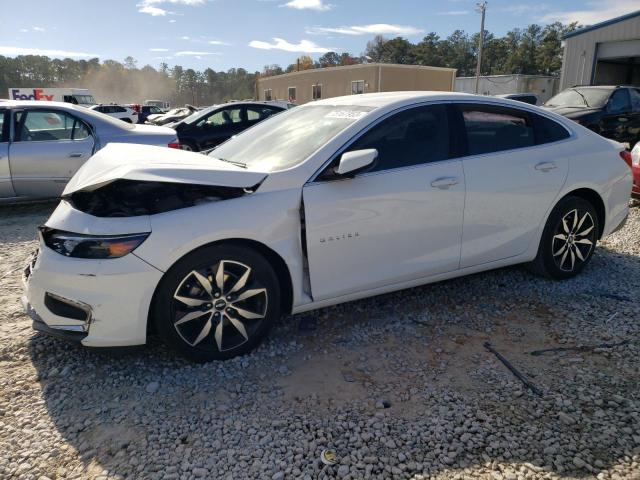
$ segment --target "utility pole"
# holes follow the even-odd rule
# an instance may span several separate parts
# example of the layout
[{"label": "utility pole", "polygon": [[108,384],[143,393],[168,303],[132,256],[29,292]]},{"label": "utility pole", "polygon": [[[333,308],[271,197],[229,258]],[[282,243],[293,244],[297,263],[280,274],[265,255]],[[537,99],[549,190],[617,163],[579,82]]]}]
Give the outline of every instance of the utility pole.
[{"label": "utility pole", "polygon": [[475,90],[475,94],[478,94],[479,90],[479,84],[481,73],[482,58],[484,39],[484,32],[485,16],[487,5],[487,0],[477,4],[477,12],[481,13],[481,24],[479,40],[478,54],[476,72]]}]

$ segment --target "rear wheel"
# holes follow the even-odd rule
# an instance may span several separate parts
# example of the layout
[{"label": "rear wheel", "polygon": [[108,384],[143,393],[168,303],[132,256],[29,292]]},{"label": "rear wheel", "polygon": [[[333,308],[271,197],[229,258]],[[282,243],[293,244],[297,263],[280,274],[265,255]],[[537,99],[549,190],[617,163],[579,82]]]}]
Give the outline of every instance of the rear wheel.
[{"label": "rear wheel", "polygon": [[121,120],[127,123],[130,123],[131,125],[132,121],[130,118],[122,118]]},{"label": "rear wheel", "polygon": [[581,272],[591,259],[595,249],[598,237],[599,227],[597,214],[592,204],[582,198],[570,196],[561,200],[552,211],[544,230],[536,259],[530,265],[531,269],[536,273],[556,279],[566,279],[574,277]]},{"label": "rear wheel", "polygon": [[199,249],[180,260],[163,278],[154,298],[153,312],[157,330],[165,342],[194,361],[203,362],[230,358],[250,352],[262,341],[275,321],[280,315],[280,291],[278,279],[271,265],[262,256],[250,249],[228,245],[220,245]]},{"label": "rear wheel", "polygon": [[180,145],[180,147],[182,150],[194,152],[200,151],[199,150],[195,144],[189,141],[186,141],[182,142],[181,140]]}]

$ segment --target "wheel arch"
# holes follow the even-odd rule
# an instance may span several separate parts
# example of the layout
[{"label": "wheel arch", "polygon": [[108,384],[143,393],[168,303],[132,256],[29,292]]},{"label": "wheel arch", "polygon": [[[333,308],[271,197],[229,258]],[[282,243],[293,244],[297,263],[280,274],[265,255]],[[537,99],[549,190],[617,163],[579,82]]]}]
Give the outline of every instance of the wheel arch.
[{"label": "wheel arch", "polygon": [[582,198],[592,204],[596,212],[598,219],[598,239],[601,239],[604,231],[606,220],[606,210],[604,202],[600,194],[591,188],[580,188],[567,193],[557,203],[565,198],[571,196]]},{"label": "wheel arch", "polygon": [[[293,287],[290,270],[283,258],[276,252],[265,244],[254,240],[242,238],[229,238],[208,243],[200,246],[186,253],[176,260],[167,272],[178,262],[183,258],[200,249],[218,245],[227,244],[237,246],[241,246],[255,251],[262,255],[271,265],[274,269],[279,281],[281,289],[281,310],[283,314],[290,314],[293,306]],[[162,278],[155,287],[147,318],[147,335],[155,329],[152,319],[156,293],[162,280]]]}]

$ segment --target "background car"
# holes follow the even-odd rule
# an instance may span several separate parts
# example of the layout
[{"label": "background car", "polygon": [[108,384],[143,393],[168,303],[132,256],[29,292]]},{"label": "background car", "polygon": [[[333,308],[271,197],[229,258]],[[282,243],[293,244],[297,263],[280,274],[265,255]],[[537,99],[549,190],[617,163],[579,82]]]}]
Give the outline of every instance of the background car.
[{"label": "background car", "polygon": [[548,100],[542,107],[562,115],[606,137],[627,144],[629,149],[640,140],[640,88],[628,86],[581,86],[567,89]]},{"label": "background car", "polygon": [[533,105],[538,105],[539,100],[536,94],[532,93],[514,93],[508,94],[495,95],[496,97],[501,98],[509,99],[526,103]]},{"label": "background car", "polygon": [[168,128],[143,125],[132,125],[86,108],[67,103],[35,101],[0,101],[0,202],[10,202],[59,196],[70,179],[80,167],[95,152],[111,142],[134,143],[168,147],[178,147],[175,131]]},{"label": "background car", "polygon": [[154,105],[142,105],[138,114],[138,123],[142,124],[146,122],[146,121],[150,115],[162,115],[164,114],[163,110],[158,107]]},{"label": "background car", "polygon": [[100,104],[89,107],[89,109],[102,113],[121,120],[128,123],[138,123],[138,113],[132,108],[124,106],[111,104],[106,105],[104,104]]},{"label": "background car", "polygon": [[190,105],[179,108],[175,108],[171,110],[166,113],[156,114],[152,114],[148,115],[146,122],[147,123],[155,125],[164,125],[169,123],[176,122],[185,118],[192,114],[198,110],[197,108]]},{"label": "background car", "polygon": [[194,114],[182,121],[171,125],[177,132],[181,148],[190,151],[203,151],[214,147],[246,129],[268,118],[272,115],[282,112],[288,107],[286,102],[275,103],[271,102],[237,102],[212,107]]},{"label": "background car", "polygon": [[281,313],[298,313],[409,287],[526,262],[533,271],[559,280],[574,277],[588,265],[599,239],[615,231],[628,216],[632,173],[621,157],[622,147],[560,116],[520,102],[463,94],[427,92],[397,92],[354,95],[317,101],[268,118],[204,155],[138,145],[111,145],[92,158],[67,185],[62,202],[42,229],[39,256],[27,269],[27,290],[24,304],[37,329],[64,335],[89,347],[144,344],[151,326],[172,347],[198,361],[228,358],[248,352],[262,340]]}]

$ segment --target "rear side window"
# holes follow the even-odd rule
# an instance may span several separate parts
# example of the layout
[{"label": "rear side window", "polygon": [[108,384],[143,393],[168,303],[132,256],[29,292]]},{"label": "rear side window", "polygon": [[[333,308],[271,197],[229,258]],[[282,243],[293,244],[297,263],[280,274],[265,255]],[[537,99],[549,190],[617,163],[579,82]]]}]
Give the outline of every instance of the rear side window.
[{"label": "rear side window", "polygon": [[447,109],[445,105],[433,105],[414,108],[395,114],[373,127],[349,147],[347,151],[375,148],[378,152],[378,157],[374,166],[370,171],[380,171],[422,164],[449,159],[449,133]]},{"label": "rear side window", "polygon": [[280,112],[281,110],[265,106],[247,106],[247,120],[251,122],[252,121],[261,121],[276,113]]},{"label": "rear side window", "polygon": [[535,145],[535,134],[530,115],[526,112],[508,108],[485,105],[463,105],[461,108],[467,139],[468,155],[476,155],[529,147]]},{"label": "rear side window", "polygon": [[532,117],[534,122],[536,133],[536,143],[537,145],[560,141],[570,137],[570,135],[566,128],[554,121],[543,116],[535,114],[530,114]]}]

